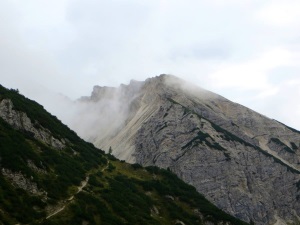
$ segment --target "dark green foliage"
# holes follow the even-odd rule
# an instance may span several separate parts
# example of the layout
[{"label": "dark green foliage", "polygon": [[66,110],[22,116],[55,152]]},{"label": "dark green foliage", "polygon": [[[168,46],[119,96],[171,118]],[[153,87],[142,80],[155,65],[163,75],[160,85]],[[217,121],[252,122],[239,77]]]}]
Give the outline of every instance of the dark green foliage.
[{"label": "dark green foliage", "polygon": [[[68,186],[77,185],[84,179],[86,171],[95,167],[97,167],[103,163],[102,157],[100,151],[89,145],[73,146],[71,147],[80,154],[77,155],[69,154],[65,151],[61,151],[53,149],[35,140],[29,140],[34,144],[35,148],[32,147],[23,132],[14,130],[0,118],[0,150],[1,164],[4,168],[9,169],[14,172],[22,171],[22,174],[28,177],[33,177],[35,182],[37,183],[39,187],[47,191],[49,197],[58,199],[66,197],[68,194]],[[28,159],[36,165],[41,167],[38,169],[45,170],[45,174],[37,174],[28,167]]]},{"label": "dark green foliage", "polygon": [[[187,148],[192,148],[202,143],[206,144],[209,147],[213,149],[215,149],[223,152],[227,160],[230,160],[230,156],[226,151],[226,149],[222,147],[219,143],[215,142],[213,138],[210,135],[199,130],[199,127],[198,129],[197,136],[195,137],[186,144],[180,148],[183,150]],[[208,139],[208,138],[211,140],[210,142]],[[195,129],[192,130],[192,131],[193,132]]]},{"label": "dark green foliage", "polygon": [[8,216],[3,214],[4,213],[0,212],[0,225],[14,225],[17,223],[12,219],[8,218]]},{"label": "dark green foliage", "polygon": [[196,137],[195,137],[185,145],[181,148],[183,149],[187,148],[192,146],[192,147],[197,145],[201,143],[205,143],[208,146],[214,149],[216,149],[222,151],[226,151],[226,149],[221,146],[216,142],[211,143],[209,140],[206,139],[211,138],[209,139],[214,140],[210,135],[199,130]]},{"label": "dark green foliage", "polygon": [[0,151],[1,163],[2,167],[7,168],[11,170],[16,172],[21,171],[26,174],[29,175],[33,172],[28,168],[27,163],[27,159],[31,159],[35,164],[39,159],[29,144],[26,142],[25,135],[20,132],[18,132],[0,118]]},{"label": "dark green foliage", "polygon": [[9,218],[13,218],[19,221],[23,221],[24,223],[28,223],[33,220],[42,218],[46,216],[45,212],[33,209],[36,207],[42,210],[45,206],[45,203],[42,202],[40,198],[33,196],[28,195],[28,193],[21,189],[15,188],[0,174],[0,209],[4,210],[10,216],[7,218],[2,215],[4,222],[5,220],[9,221]]},{"label": "dark green foliage", "polygon": [[[15,173],[20,173],[30,181],[36,183],[38,188],[47,192],[48,202],[56,203],[57,200],[66,198],[69,194],[70,187],[79,185],[81,181],[85,179],[86,173],[90,170],[106,163],[106,160],[103,155],[103,151],[95,148],[92,144],[85,142],[66,126],[43,109],[43,107],[12,90],[8,90],[0,86],[0,99],[11,99],[14,105],[15,110],[19,110],[25,112],[32,121],[48,129],[54,137],[67,140],[67,145],[65,149],[61,150],[54,149],[36,140],[31,133],[24,131],[19,131],[14,129],[2,119],[0,118],[0,166]],[[41,197],[37,197],[31,196],[26,192],[8,184],[5,178],[1,176],[0,189],[0,208],[13,218],[22,223],[30,223],[34,220],[45,216],[45,212],[43,209],[45,203],[41,201]],[[29,166],[29,162],[35,165],[37,169],[33,169]],[[44,171],[38,173],[36,170]]]},{"label": "dark green foliage", "polygon": [[134,182],[130,179],[122,175],[118,175],[113,179],[109,179],[109,183],[110,187],[109,190],[102,193],[103,198],[109,203],[110,203],[115,214],[119,215],[122,218],[127,221],[128,224],[151,224],[155,221],[150,216],[150,209],[152,205],[151,199],[145,193],[138,189]]},{"label": "dark green foliage", "polygon": [[295,151],[286,145],[277,138],[271,138],[270,141],[275,143],[279,146],[283,148],[281,149],[284,150],[290,153],[294,154],[295,152]]},{"label": "dark green foliage", "polygon": [[[124,175],[117,175],[112,178],[106,177],[102,177],[99,181],[109,184],[108,188],[104,188],[93,197],[85,193],[81,193],[77,198],[76,204],[69,208],[69,214],[75,216],[79,223],[84,220],[92,224],[97,224],[96,218],[100,218],[102,224],[165,224],[170,224],[161,221],[157,218],[151,216],[151,209],[155,204],[159,209],[160,217],[168,221],[173,221],[180,220],[187,224],[202,224],[201,219],[194,214],[192,210],[188,211],[182,207],[182,204],[186,204],[193,209],[203,210],[205,219],[214,222],[221,221],[228,221],[234,224],[247,224],[230,216],[218,209],[210,203],[191,186],[186,184],[169,171],[152,167],[146,167],[147,171],[161,178],[159,180],[153,179],[141,180],[134,178],[130,178]],[[171,200],[165,197],[167,195],[173,196],[176,200]],[[90,186],[91,190],[95,191],[98,188]],[[63,223],[63,217],[66,221],[66,216],[62,216],[60,222]],[[153,199],[152,195],[159,195]],[[147,196],[148,192],[154,193]],[[219,218],[214,218],[216,214]],[[135,170],[140,170],[140,167]]]},{"label": "dark green foliage", "polygon": [[110,172],[114,171],[115,170],[115,166],[113,166],[110,162],[108,165],[107,171]]},{"label": "dark green foliage", "polygon": [[298,147],[294,142],[291,142],[292,149],[295,151],[299,148]]},{"label": "dark green foliage", "polygon": [[132,164],[131,163],[132,168],[136,170],[136,169],[140,169],[143,168],[140,164],[136,163]]},{"label": "dark green foliage", "polygon": [[100,188],[104,187],[102,183],[100,182],[99,181],[97,178],[99,175],[101,178],[102,174],[100,173],[95,174],[91,175],[89,180],[89,184],[96,187],[102,187]]},{"label": "dark green foliage", "polygon": [[214,123],[210,121],[209,121],[214,129],[218,132],[223,133],[223,134],[222,138],[226,140],[227,141],[233,141],[238,142],[246,146],[252,147],[256,147],[254,145],[245,141],[237,136],[226,130],[222,128]]},{"label": "dark green foliage", "polygon": [[112,149],[110,145],[108,154],[112,154]]},{"label": "dark green foliage", "polygon": [[198,131],[197,136],[195,137],[186,144],[181,148],[182,150],[189,147],[198,145],[199,144],[203,142],[207,144],[208,143],[210,143],[205,139],[211,136],[210,135],[206,133],[201,132],[203,131]]},{"label": "dark green foliage", "polygon": [[86,193],[80,193],[77,197],[77,199],[76,204],[72,205],[70,209],[70,210],[72,214],[71,221],[65,224],[76,224],[81,225],[83,220],[89,222],[89,224],[100,224],[98,223],[97,222],[97,214],[101,224],[112,225],[119,225],[126,224],[112,212],[108,209],[105,203],[105,202]]}]

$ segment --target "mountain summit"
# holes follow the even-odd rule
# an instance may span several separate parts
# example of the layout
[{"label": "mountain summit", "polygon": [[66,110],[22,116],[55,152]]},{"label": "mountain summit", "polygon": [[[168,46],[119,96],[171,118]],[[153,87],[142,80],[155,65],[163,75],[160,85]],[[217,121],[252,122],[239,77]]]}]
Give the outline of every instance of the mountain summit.
[{"label": "mountain summit", "polygon": [[[193,185],[197,190],[223,210],[247,222],[253,221],[257,224],[285,224],[297,222],[300,214],[300,132],[272,119],[266,117],[252,110],[218,95],[188,83],[176,77],[168,75],[161,75],[142,82],[133,81],[128,85],[122,85],[118,88],[112,88],[95,86],[92,95],[80,100],[95,117],[90,117],[84,132],[77,130],[86,139],[93,142],[97,146],[107,150],[111,147],[113,155],[131,163],[138,163],[144,166],[155,165],[164,168],[168,168],[186,182]],[[86,121],[85,115],[81,114],[80,120]],[[106,130],[98,130],[105,123]]]}]

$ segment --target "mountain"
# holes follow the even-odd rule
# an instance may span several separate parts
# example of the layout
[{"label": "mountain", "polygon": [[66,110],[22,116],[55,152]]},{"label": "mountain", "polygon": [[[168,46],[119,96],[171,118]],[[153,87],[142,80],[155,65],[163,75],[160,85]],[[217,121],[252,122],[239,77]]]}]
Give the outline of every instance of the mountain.
[{"label": "mountain", "polygon": [[31,224],[45,224],[49,225],[64,224],[80,225],[99,224],[109,225],[136,224],[175,224],[179,225],[190,224],[246,225],[247,224],[227,214],[212,204],[196,191],[194,187],[185,183],[168,170],[164,170],[153,166],[144,168],[137,164],[129,164],[119,160],[79,138],[75,133],[48,112],[40,105],[19,94],[17,90],[8,90],[0,85],[0,225]]},{"label": "mountain", "polygon": [[[116,157],[131,163],[137,163],[147,167],[152,165],[171,170],[186,182],[192,185],[209,200],[228,213],[247,222],[253,221],[257,224],[295,224],[300,221],[300,132],[279,122],[266,117],[252,110],[218,95],[188,83],[176,77],[168,75],[161,75],[142,82],[131,81],[129,85],[122,85],[118,88],[95,86],[91,95],[78,100],[84,106],[88,116],[88,121],[82,129],[74,128],[83,138],[92,142],[98,147],[107,150],[111,147]],[[87,121],[85,114],[81,112],[79,121]],[[107,129],[103,132],[97,124],[106,124]]]}]

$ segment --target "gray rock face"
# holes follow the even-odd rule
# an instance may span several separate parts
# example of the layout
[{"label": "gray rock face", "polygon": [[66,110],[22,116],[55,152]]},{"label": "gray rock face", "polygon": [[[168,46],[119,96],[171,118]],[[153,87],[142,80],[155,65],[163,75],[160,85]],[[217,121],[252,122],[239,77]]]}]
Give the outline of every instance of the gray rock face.
[{"label": "gray rock face", "polygon": [[[185,181],[193,186],[208,199],[227,212],[247,222],[253,221],[257,224],[286,224],[298,221],[300,214],[300,132],[215,94],[186,83],[172,76],[162,75],[161,76],[149,79],[144,82],[135,94],[129,106],[130,111],[122,127],[106,135],[99,134],[94,143],[99,147],[106,149],[111,146],[115,155],[121,159],[146,165],[154,165],[164,168],[169,168]],[[97,94],[94,89],[92,100],[97,105]],[[126,89],[130,89],[130,84]],[[105,142],[105,146],[100,144]]]},{"label": "gray rock face", "polygon": [[[215,124],[192,112],[187,112],[186,108],[174,103],[166,103],[165,108],[161,108],[154,117],[147,121],[139,131],[136,140],[136,150],[134,154],[136,162],[146,165],[155,165],[165,168],[169,168],[185,181],[195,186],[200,193],[202,193],[219,207],[236,216],[246,221],[252,220],[259,224],[272,224],[276,222],[275,215],[286,220],[292,220],[299,214],[300,206],[297,200],[299,193],[296,183],[299,182],[299,173],[292,167],[275,161],[282,159],[268,154],[258,147],[224,131]],[[289,210],[295,208],[295,212]]]},{"label": "gray rock face", "polygon": [[14,110],[12,101],[9,99],[4,99],[0,101],[0,117],[15,128],[19,130],[24,130],[28,132],[31,132],[36,139],[56,149],[61,149],[65,148],[65,140],[59,140],[53,137],[53,136],[50,131],[46,129],[39,124],[30,120],[26,114],[26,113]]},{"label": "gray rock face", "polygon": [[33,182],[28,178],[24,176],[21,172],[13,172],[7,169],[3,168],[2,167],[1,172],[8,180],[10,180],[13,185],[26,191],[34,195],[38,195],[40,196],[42,195],[46,197],[47,195],[48,194],[44,191],[38,189],[37,184]]}]

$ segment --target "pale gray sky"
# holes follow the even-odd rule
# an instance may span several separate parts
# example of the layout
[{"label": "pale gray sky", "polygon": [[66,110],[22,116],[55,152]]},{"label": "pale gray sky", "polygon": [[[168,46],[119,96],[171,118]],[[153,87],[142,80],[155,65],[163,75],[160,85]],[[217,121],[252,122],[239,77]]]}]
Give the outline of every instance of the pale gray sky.
[{"label": "pale gray sky", "polygon": [[10,88],[18,88],[22,93],[46,106],[50,103],[50,93],[61,93],[73,99],[90,93],[94,85],[117,86],[121,83],[128,83],[130,79],[142,80],[163,73],[173,74],[219,94],[300,130],[300,73],[300,0],[142,0],[84,0],[44,0],[0,0],[0,84]]}]

